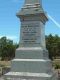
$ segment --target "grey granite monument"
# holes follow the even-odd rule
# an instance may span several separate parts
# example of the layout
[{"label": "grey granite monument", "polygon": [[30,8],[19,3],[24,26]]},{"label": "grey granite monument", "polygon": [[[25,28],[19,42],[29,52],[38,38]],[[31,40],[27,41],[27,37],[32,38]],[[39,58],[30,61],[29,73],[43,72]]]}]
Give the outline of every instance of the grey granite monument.
[{"label": "grey granite monument", "polygon": [[21,26],[20,35],[20,39],[19,48],[16,50],[15,57],[16,58],[11,61],[11,72],[10,72],[6,74],[5,74],[4,78],[8,80],[57,80],[56,78],[56,74],[54,70],[52,69],[52,65],[51,61],[48,57],[48,50],[46,50],[45,37],[45,25],[46,21],[48,21],[47,15],[46,14],[42,7],[42,3],[41,0],[25,0],[24,6],[22,7],[21,12],[20,10],[17,14],[17,16],[21,21]]}]

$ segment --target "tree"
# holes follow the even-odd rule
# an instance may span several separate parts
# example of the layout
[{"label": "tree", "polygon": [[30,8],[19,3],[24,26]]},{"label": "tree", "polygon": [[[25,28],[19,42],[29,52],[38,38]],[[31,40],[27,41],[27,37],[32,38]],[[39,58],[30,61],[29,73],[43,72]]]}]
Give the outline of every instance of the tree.
[{"label": "tree", "polygon": [[59,35],[52,36],[51,34],[48,36],[46,36],[46,46],[49,52],[49,55],[50,59],[53,59],[53,56],[55,59],[55,57],[60,55],[60,37],[57,36]]},{"label": "tree", "polygon": [[2,37],[0,40],[0,55],[2,58],[3,59],[10,59],[14,57],[15,55],[15,51],[18,46],[17,44],[14,44],[12,40],[7,39],[6,37]]}]

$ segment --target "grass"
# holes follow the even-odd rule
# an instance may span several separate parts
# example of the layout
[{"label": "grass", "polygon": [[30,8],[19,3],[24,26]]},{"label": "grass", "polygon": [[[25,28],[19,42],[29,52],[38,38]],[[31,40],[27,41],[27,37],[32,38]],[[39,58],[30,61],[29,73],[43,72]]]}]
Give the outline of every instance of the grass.
[{"label": "grass", "polygon": [[54,59],[53,64],[55,65],[56,64],[60,64],[60,59]]},{"label": "grass", "polygon": [[60,70],[60,59],[54,59],[53,64],[53,65],[55,68],[59,68]]},{"label": "grass", "polygon": [[0,65],[7,67],[11,66],[11,61],[0,61]]}]

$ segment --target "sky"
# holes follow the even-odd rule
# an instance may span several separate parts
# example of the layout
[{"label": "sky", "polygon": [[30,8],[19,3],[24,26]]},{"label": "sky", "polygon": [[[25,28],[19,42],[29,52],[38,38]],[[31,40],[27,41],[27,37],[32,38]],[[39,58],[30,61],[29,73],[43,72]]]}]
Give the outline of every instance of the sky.
[{"label": "sky", "polygon": [[[3,36],[5,36],[10,39],[11,39],[15,42],[19,42],[20,28],[21,24],[20,26],[21,23],[20,20],[16,17],[16,13],[20,10],[21,10],[22,7],[24,3],[24,0],[0,0],[0,38]],[[58,34],[56,35],[60,36],[60,0],[42,0],[42,5],[45,12],[47,12],[48,18],[49,16],[49,21],[46,23],[45,28],[45,34],[47,35],[52,34],[53,35]]]}]

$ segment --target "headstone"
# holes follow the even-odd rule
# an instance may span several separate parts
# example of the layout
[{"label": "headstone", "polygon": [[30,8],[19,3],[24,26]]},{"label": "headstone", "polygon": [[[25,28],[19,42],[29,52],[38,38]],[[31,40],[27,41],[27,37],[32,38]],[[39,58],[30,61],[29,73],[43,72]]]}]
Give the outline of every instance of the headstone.
[{"label": "headstone", "polygon": [[55,71],[52,69],[52,65],[51,61],[48,57],[48,50],[46,50],[45,37],[45,24],[47,20],[48,22],[48,20],[47,16],[42,7],[42,3],[41,0],[25,0],[24,6],[22,7],[21,11],[17,13],[17,17],[21,20],[21,25],[20,36],[20,40],[19,47],[16,51],[15,55],[15,59],[12,60],[11,71],[9,73],[5,74],[5,78],[7,79],[16,80],[57,80],[56,77]]}]

